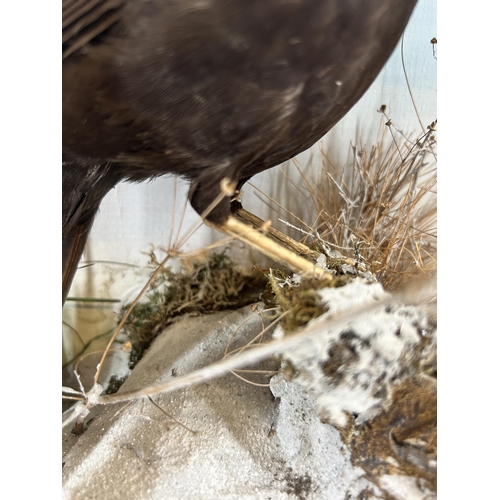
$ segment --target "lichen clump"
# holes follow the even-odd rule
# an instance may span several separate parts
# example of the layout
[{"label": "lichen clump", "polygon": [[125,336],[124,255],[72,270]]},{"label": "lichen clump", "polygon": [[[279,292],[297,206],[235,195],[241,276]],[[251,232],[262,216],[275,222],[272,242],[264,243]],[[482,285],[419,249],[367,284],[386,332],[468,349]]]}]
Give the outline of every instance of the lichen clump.
[{"label": "lichen clump", "polygon": [[298,328],[306,325],[312,320],[322,315],[327,311],[327,307],[318,295],[317,291],[327,287],[337,288],[345,285],[352,279],[346,275],[335,276],[333,280],[329,280],[317,278],[302,278],[298,280],[288,277],[283,273],[279,271],[271,271],[269,275],[269,286],[281,310],[286,313],[283,318],[280,324],[286,332],[291,332]]}]

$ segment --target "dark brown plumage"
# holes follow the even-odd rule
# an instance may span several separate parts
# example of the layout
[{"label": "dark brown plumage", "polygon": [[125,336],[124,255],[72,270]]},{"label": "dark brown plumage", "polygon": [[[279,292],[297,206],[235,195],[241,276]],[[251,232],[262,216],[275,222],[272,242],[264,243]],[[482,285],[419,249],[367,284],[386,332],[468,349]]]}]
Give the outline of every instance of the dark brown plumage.
[{"label": "dark brown plumage", "polygon": [[[121,180],[141,181],[169,173],[178,173],[191,181],[190,202],[197,212],[203,214],[220,193],[222,179],[233,181],[238,189],[252,176],[285,161],[311,146],[341,119],[369,87],[392,52],[409,18],[417,0],[63,0],[63,301],[66,296],[94,217],[105,194]],[[225,197],[205,218],[224,231],[231,212],[238,206]]]}]

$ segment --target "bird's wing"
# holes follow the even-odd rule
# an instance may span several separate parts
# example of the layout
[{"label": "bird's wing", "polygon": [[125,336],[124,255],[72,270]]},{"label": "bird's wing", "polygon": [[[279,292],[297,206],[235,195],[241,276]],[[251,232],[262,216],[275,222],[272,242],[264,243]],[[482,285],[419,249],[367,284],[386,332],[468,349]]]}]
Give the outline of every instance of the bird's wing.
[{"label": "bird's wing", "polygon": [[63,0],[62,5],[62,41],[63,59],[99,35],[113,24],[120,18],[122,11],[121,7],[125,2],[125,0]]}]

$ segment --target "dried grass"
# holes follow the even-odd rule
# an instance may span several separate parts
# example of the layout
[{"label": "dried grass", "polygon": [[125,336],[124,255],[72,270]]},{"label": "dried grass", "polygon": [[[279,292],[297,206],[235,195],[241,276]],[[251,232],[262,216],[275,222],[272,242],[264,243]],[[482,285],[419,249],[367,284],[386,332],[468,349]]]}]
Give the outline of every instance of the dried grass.
[{"label": "dried grass", "polygon": [[388,291],[397,291],[410,281],[435,278],[437,263],[437,186],[435,122],[428,126],[427,132],[414,141],[395,128],[382,106],[380,111],[386,119],[375,145],[366,145],[361,142],[351,144],[347,164],[340,168],[331,161],[320,145],[322,160],[321,170],[318,180],[314,181],[304,174],[297,162],[297,167],[307,188],[306,196],[314,208],[314,222],[308,225],[309,234],[320,240],[326,248],[334,249],[360,263],[365,263]]}]

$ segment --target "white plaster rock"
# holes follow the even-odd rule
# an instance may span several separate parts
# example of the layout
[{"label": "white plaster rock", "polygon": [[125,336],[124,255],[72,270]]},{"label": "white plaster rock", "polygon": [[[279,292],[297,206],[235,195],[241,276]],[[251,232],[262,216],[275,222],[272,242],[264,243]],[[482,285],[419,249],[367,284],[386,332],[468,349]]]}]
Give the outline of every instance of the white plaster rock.
[{"label": "white plaster rock", "polygon": [[[291,364],[295,372],[294,381],[316,396],[318,411],[322,418],[338,427],[344,427],[347,423],[347,414],[353,414],[359,422],[374,415],[390,397],[391,387],[409,377],[430,372],[435,368],[436,344],[436,331],[427,318],[424,309],[415,306],[392,303],[369,313],[362,313],[343,327],[329,326],[326,320],[324,330],[311,341],[284,353],[283,360]],[[334,319],[338,314],[363,305],[370,306],[389,296],[379,284],[371,283],[361,278],[355,278],[344,286],[337,288],[325,288],[318,291],[319,298],[329,308],[326,313],[309,323],[309,326],[329,318]],[[279,326],[274,337],[279,338],[285,334]]]}]

